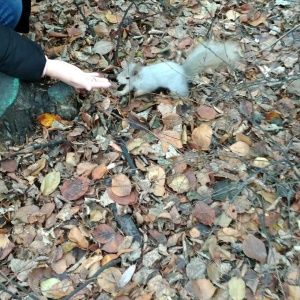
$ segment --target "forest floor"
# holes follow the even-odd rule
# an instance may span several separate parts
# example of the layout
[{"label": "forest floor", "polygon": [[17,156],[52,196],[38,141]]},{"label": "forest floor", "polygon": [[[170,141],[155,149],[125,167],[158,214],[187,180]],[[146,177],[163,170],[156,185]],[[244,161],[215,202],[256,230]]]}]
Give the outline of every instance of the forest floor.
[{"label": "forest floor", "polygon": [[[300,299],[300,225],[299,221],[300,203],[300,126],[299,122],[300,96],[300,4],[298,0],[244,1],[181,0],[177,1],[94,1],[52,0],[32,4],[31,31],[28,37],[40,43],[49,57],[68,61],[86,70],[100,72],[112,81],[112,88],[78,95],[82,107],[78,117],[70,122],[46,113],[38,117],[35,134],[25,145],[17,145],[1,153],[0,184],[1,213],[0,250],[0,296],[1,300],[18,299],[57,299],[130,300],[172,299],[185,300]],[[146,65],[168,60],[182,63],[190,50],[203,41],[213,38],[217,40],[234,40],[240,43],[241,60],[234,65],[208,70],[193,80],[189,97],[180,99],[165,91],[137,97],[132,94],[118,98],[116,76],[132,59]],[[33,150],[29,147],[54,142],[54,146]],[[5,160],[13,152],[15,157]]]}]

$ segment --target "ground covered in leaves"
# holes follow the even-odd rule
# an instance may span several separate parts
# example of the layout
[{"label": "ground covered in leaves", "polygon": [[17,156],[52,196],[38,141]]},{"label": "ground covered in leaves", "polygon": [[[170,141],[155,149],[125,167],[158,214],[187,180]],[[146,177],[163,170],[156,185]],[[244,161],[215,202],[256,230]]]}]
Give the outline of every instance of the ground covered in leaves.
[{"label": "ground covered in leaves", "polygon": [[[194,0],[161,2],[152,0],[142,1],[90,1],[54,0],[33,4],[31,38],[42,44],[48,56],[71,62],[88,70],[101,71],[113,81],[113,87],[109,90],[92,92],[78,97],[82,104],[81,112],[75,120],[68,122],[52,115],[40,115],[36,134],[24,145],[12,147],[1,154],[0,185],[1,212],[0,251],[0,299],[69,299],[125,300],[178,299],[234,299],[300,299],[299,239],[300,181],[299,163],[300,141],[299,109],[300,83],[299,72],[300,24],[300,6],[297,0],[247,1],[198,1]],[[197,43],[213,36],[218,39],[233,39],[240,42],[244,60],[231,68],[224,67],[199,75],[192,84],[189,99],[180,99],[165,93],[147,95],[135,99],[133,94],[120,98],[116,97],[116,74],[132,58],[147,65],[168,59],[182,63],[187,54]],[[29,148],[55,141],[52,147]],[[18,153],[6,161],[7,155]]]}]

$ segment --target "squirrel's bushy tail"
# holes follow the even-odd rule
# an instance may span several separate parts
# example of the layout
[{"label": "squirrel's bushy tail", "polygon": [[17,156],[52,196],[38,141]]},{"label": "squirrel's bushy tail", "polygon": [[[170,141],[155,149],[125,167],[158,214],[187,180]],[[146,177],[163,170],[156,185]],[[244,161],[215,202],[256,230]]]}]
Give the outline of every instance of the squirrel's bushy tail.
[{"label": "squirrel's bushy tail", "polygon": [[241,57],[239,54],[239,43],[232,41],[219,42],[209,41],[201,44],[194,49],[188,56],[183,66],[185,73],[188,77],[191,77],[202,72],[207,68],[217,67],[218,65],[225,64],[233,65],[237,61],[241,59]]}]

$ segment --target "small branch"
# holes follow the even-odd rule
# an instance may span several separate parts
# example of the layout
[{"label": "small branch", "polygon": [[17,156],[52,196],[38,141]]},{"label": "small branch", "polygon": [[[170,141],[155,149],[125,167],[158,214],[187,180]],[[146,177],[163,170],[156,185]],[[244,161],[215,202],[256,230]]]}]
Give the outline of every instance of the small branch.
[{"label": "small branch", "polygon": [[63,143],[67,140],[63,139],[62,140],[54,141],[43,144],[36,145],[32,146],[29,147],[24,150],[19,151],[15,153],[11,154],[4,158],[0,160],[0,163],[7,160],[15,157],[22,154],[27,154],[33,151],[33,150],[42,149],[48,147],[50,147],[58,145]]},{"label": "small branch", "polygon": [[96,272],[92,277],[87,280],[82,284],[75,289],[67,296],[61,299],[63,300],[67,300],[72,299],[73,296],[75,295],[89,284],[96,278],[105,270],[108,268],[113,266],[116,265],[121,262],[121,259],[119,258],[114,260],[113,260],[107,263]]}]

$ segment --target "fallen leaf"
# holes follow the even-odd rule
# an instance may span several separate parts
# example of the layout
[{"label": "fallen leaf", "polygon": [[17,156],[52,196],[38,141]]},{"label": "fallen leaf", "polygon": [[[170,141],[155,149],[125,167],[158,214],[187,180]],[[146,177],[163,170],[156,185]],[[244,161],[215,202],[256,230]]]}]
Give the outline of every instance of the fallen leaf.
[{"label": "fallen leaf", "polygon": [[167,151],[168,147],[168,144],[170,144],[176,148],[176,149],[180,149],[183,147],[181,139],[181,136],[179,132],[172,130],[165,130],[158,134],[158,136],[163,146]]},{"label": "fallen leaf", "polygon": [[210,207],[210,206],[203,202],[197,202],[193,210],[192,211],[192,215],[201,223],[205,225],[211,226],[216,218],[214,209]]},{"label": "fallen leaf", "polygon": [[112,179],[112,183],[111,188],[112,192],[118,196],[122,197],[130,195],[132,187],[131,182],[127,176],[123,174],[116,174]]},{"label": "fallen leaf", "polygon": [[79,174],[77,175],[89,176],[92,172],[97,166],[97,164],[89,162],[81,162],[83,163],[79,163],[76,169],[76,172]]},{"label": "fallen leaf", "polygon": [[213,132],[210,126],[206,124],[201,124],[201,125],[195,128],[192,133],[192,138],[195,143],[199,146],[200,146],[202,150],[209,150],[210,148]]},{"label": "fallen leaf", "polygon": [[97,277],[97,281],[100,288],[106,292],[112,294],[116,292],[118,288],[118,283],[120,279],[122,274],[118,268],[110,267],[105,270]]},{"label": "fallen leaf", "polygon": [[107,172],[107,168],[105,164],[102,164],[93,169],[92,174],[92,176],[93,180],[97,180],[102,178],[106,173]]},{"label": "fallen leaf", "polygon": [[253,235],[252,234],[248,234],[247,238],[243,241],[242,246],[244,254],[250,258],[255,259],[261,263],[262,264],[266,262],[267,256],[266,248],[264,243]]},{"label": "fallen leaf", "polygon": [[60,172],[54,170],[50,173],[47,174],[44,178],[41,185],[41,191],[44,196],[47,196],[51,194],[55,191],[58,186],[60,182]]},{"label": "fallen leaf", "polygon": [[119,280],[118,286],[121,288],[125,287],[129,282],[132,278],[133,274],[134,274],[136,269],[136,265],[131,265],[130,267],[125,270],[125,272],[124,272]]},{"label": "fallen leaf", "polygon": [[158,166],[153,166],[149,168],[148,168],[146,176],[147,179],[153,183],[152,190],[153,188],[153,194],[156,196],[163,196],[165,192],[165,187],[164,187],[166,175],[164,169]]},{"label": "fallen leaf", "polygon": [[168,182],[168,186],[172,188],[175,192],[182,193],[187,192],[190,188],[190,186],[188,178],[183,174],[179,175],[175,175],[172,179],[171,177],[169,184]]},{"label": "fallen leaf", "polygon": [[76,243],[77,243],[80,248],[87,249],[89,245],[89,243],[87,239],[86,238],[79,229],[78,227],[73,227],[70,231],[68,235],[68,238],[72,241]]},{"label": "fallen leaf", "polygon": [[246,156],[249,152],[250,147],[245,143],[241,141],[239,141],[235,143],[230,146],[229,147],[229,148],[231,151],[239,156]]},{"label": "fallen leaf", "polygon": [[246,292],[246,287],[245,282],[240,278],[234,277],[229,280],[228,285],[229,293],[230,297],[234,300],[242,300],[245,298]]},{"label": "fallen leaf", "polygon": [[61,188],[61,193],[63,197],[70,201],[76,200],[83,196],[87,191],[89,187],[90,180],[88,178],[81,176],[74,180],[65,181],[63,184]]},{"label": "fallen leaf", "polygon": [[127,196],[122,197],[115,195],[112,191],[112,189],[107,187],[106,190],[108,195],[111,200],[121,205],[132,205],[138,201],[138,194],[136,190],[132,190],[130,194]]},{"label": "fallen leaf", "polygon": [[216,118],[217,114],[215,110],[216,109],[214,109],[210,107],[201,107],[197,110],[197,114],[203,119],[208,120],[212,120]]},{"label": "fallen leaf", "polygon": [[195,298],[193,299],[198,300],[211,300],[216,290],[216,287],[212,284],[210,280],[206,279],[196,279],[198,280],[193,280],[190,282]]},{"label": "fallen leaf", "polygon": [[37,119],[40,123],[42,125],[46,127],[51,127],[54,120],[58,121],[59,123],[62,120],[60,116],[48,113],[45,113],[38,116]]}]

